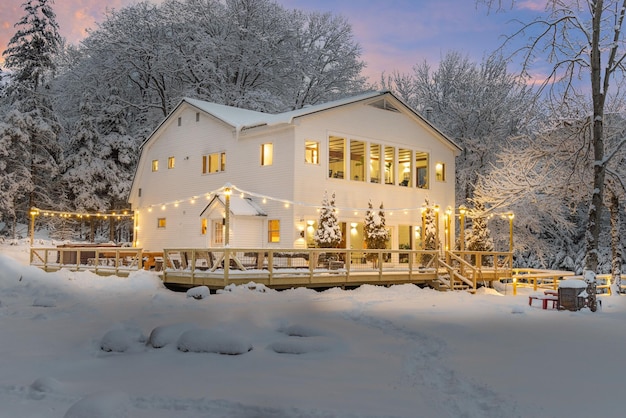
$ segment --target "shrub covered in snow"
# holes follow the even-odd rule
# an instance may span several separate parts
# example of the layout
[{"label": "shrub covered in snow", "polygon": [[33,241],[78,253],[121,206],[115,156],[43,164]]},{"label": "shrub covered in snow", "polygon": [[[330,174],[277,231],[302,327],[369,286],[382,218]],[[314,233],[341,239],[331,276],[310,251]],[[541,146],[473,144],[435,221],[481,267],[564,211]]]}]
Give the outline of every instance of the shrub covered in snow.
[{"label": "shrub covered in snow", "polygon": [[203,329],[195,329],[184,332],[180,337],[177,344],[178,350],[185,352],[203,352],[232,355],[239,355],[251,351],[253,347],[250,341],[243,337],[220,331]]}]

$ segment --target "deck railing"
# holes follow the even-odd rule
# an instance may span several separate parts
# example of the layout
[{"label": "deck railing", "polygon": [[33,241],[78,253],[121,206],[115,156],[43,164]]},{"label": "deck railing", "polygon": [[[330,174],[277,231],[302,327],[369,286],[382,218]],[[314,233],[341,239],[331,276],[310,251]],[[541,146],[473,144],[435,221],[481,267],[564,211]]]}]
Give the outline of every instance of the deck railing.
[{"label": "deck railing", "polygon": [[430,250],[391,250],[311,249],[226,248],[178,248],[163,250],[163,278],[165,282],[183,281],[187,284],[203,283],[224,284],[246,280],[259,280],[270,285],[286,284],[290,282],[297,284],[310,284],[327,281],[335,283],[365,280],[369,282],[410,281],[416,278],[429,276],[434,280],[438,270],[438,252]]},{"label": "deck railing", "polygon": [[143,268],[144,253],[141,248],[121,247],[108,247],[64,246],[62,247],[33,247],[30,251],[30,264],[41,268],[46,271],[57,271],[64,268],[75,271],[92,271],[98,274],[128,275],[131,271],[135,271]]}]

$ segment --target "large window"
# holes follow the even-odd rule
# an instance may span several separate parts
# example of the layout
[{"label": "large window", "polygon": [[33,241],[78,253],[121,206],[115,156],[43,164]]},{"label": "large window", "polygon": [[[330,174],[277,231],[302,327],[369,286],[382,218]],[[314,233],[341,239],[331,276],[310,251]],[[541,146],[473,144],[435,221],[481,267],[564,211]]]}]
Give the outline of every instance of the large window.
[{"label": "large window", "polygon": [[428,153],[422,152],[417,152],[415,160],[416,174],[416,185],[418,188],[427,189],[429,188],[428,167]]},{"label": "large window", "polygon": [[271,243],[276,243],[280,242],[280,220],[268,220],[268,242]]},{"label": "large window", "polygon": [[412,156],[412,150],[404,149],[400,148],[398,152],[399,172],[399,176],[400,186],[412,187],[412,165],[413,161]]},{"label": "large window", "polygon": [[388,184],[395,184],[395,147],[386,146],[384,147],[385,153],[384,157],[385,183]]},{"label": "large window", "polygon": [[377,144],[370,144],[370,183],[380,183],[381,165],[381,145]]},{"label": "large window", "polygon": [[216,173],[220,172],[225,171],[226,161],[226,155],[225,151],[220,153],[214,153],[203,156],[202,163],[202,174],[212,173]]},{"label": "large window", "polygon": [[319,164],[319,142],[307,140],[305,143],[305,162],[309,164]]},{"label": "large window", "polygon": [[365,144],[363,141],[351,140],[350,143],[350,179],[357,181],[365,181]]},{"label": "large window", "polygon": [[261,157],[260,161],[262,166],[268,166],[273,164],[273,144],[271,143],[266,143],[261,145]]},{"label": "large window", "polygon": [[329,139],[329,177],[343,179],[345,171],[345,140],[346,139],[334,136],[330,136]]}]

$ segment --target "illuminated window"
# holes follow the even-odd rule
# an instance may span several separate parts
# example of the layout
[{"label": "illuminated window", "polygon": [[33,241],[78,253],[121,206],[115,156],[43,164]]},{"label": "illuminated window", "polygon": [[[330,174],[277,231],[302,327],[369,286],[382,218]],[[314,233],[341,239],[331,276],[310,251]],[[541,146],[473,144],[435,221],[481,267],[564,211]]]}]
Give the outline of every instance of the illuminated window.
[{"label": "illuminated window", "polygon": [[205,174],[212,173],[216,173],[225,171],[226,159],[226,155],[225,151],[220,153],[214,153],[203,156],[202,161],[202,173]]},{"label": "illuminated window", "polygon": [[400,148],[398,152],[399,174],[400,186],[411,187],[413,186],[412,181],[412,162],[413,164],[412,155],[413,154],[412,150],[404,149]]},{"label": "illuminated window", "polygon": [[269,220],[268,223],[268,242],[273,243],[281,242],[280,241],[280,221],[278,220]]},{"label": "illuminated window", "polygon": [[385,180],[385,184],[395,184],[395,147],[385,146],[384,149],[384,160]]},{"label": "illuminated window", "polygon": [[428,160],[429,156],[428,153],[422,152],[417,152],[415,160],[416,174],[416,185],[418,188],[427,189],[429,188],[428,169]]},{"label": "illuminated window", "polygon": [[168,157],[168,169],[173,169],[175,165],[175,157],[171,156],[173,157]]},{"label": "illuminated window", "polygon": [[271,143],[261,144],[261,165],[263,166],[267,166],[272,165],[273,161],[273,144]]},{"label": "illuminated window", "polygon": [[370,183],[380,183],[381,163],[381,145],[377,144],[370,144]]},{"label": "illuminated window", "polygon": [[208,222],[206,218],[202,219],[201,220],[201,233],[202,235],[206,235],[207,231],[207,222]]},{"label": "illuminated window", "polygon": [[365,181],[365,167],[364,163],[365,159],[365,142],[361,141],[354,140],[350,140],[350,179],[357,181]]},{"label": "illuminated window", "polygon": [[444,163],[438,162],[435,166],[435,177],[437,181],[446,181],[445,165]]},{"label": "illuminated window", "polygon": [[305,141],[305,162],[311,164],[319,164],[319,142],[311,141]]},{"label": "illuminated window", "polygon": [[152,160],[152,165],[151,163],[152,171],[153,172],[159,171],[158,170],[158,160]]},{"label": "illuminated window", "polygon": [[223,245],[224,243],[224,231],[225,227],[222,221],[214,221],[213,224],[213,244],[216,245]]},{"label": "illuminated window", "polygon": [[329,164],[329,177],[340,179],[344,179],[345,167],[345,139],[340,137],[330,136],[329,139],[329,154],[328,158]]},{"label": "illuminated window", "polygon": [[166,218],[158,218],[157,221],[157,228],[165,228],[166,226]]}]

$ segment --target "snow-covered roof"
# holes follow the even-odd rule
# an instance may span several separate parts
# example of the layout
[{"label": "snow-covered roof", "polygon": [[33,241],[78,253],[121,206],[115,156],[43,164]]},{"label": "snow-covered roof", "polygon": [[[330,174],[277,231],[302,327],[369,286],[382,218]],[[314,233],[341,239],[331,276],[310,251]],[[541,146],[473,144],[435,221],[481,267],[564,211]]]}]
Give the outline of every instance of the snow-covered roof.
[{"label": "snow-covered roof", "polygon": [[422,116],[388,90],[381,91],[373,91],[329,102],[303,107],[303,108],[276,114],[271,114],[218,104],[190,98],[183,98],[179,105],[185,102],[215,117],[233,127],[238,131],[249,129],[259,126],[272,126],[292,123],[294,118],[300,117],[358,102],[386,95],[390,95],[404,105],[408,111],[412,113],[424,122],[459,150],[461,149],[456,143],[449,138]]},{"label": "snow-covered roof", "polygon": [[[266,212],[256,203],[249,198],[243,198],[238,195],[232,195],[230,198],[230,211],[233,215],[240,216],[267,216]],[[225,206],[225,196],[221,194],[216,195],[202,211],[199,216],[201,216],[216,203]]]}]

